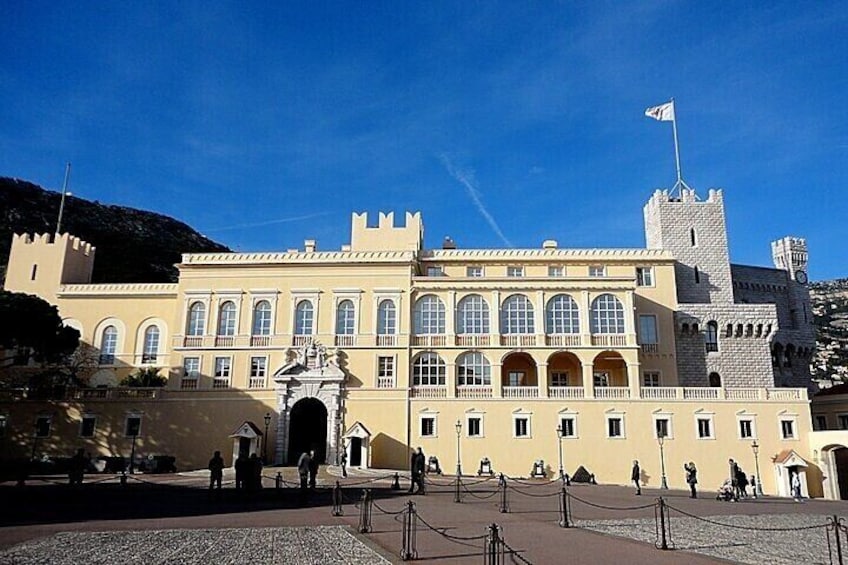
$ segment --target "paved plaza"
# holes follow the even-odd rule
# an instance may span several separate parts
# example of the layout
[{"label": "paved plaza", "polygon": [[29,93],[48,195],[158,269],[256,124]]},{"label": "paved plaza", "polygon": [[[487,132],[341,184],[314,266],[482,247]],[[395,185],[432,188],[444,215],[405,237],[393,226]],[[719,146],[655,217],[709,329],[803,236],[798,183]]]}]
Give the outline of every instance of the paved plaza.
[{"label": "paved plaza", "polygon": [[[627,487],[574,485],[569,490],[569,528],[561,528],[560,485],[555,481],[508,479],[505,500],[496,478],[463,477],[460,503],[456,503],[454,477],[429,477],[427,496],[408,496],[408,481],[401,476],[401,490],[392,490],[393,472],[371,471],[339,479],[322,469],[318,490],[304,502],[294,486],[295,470],[266,468],[263,491],[248,494],[227,487],[212,496],[206,490],[207,479],[205,472],[130,477],[124,487],[117,477],[91,475],[80,488],[70,489],[57,477],[45,477],[18,488],[10,483],[0,484],[0,496],[11,510],[0,513],[0,564],[141,562],[148,563],[400,563],[404,511],[412,499],[417,513],[414,550],[419,561],[445,563],[481,563],[485,536],[492,524],[497,524],[505,545],[507,563],[688,563],[830,563],[826,526],[833,515],[848,516],[848,503],[816,500],[798,504],[791,500],[769,497],[737,503],[718,502],[709,492],[692,501],[684,492],[644,490],[639,498]],[[661,495],[669,506],[671,551],[659,551],[655,515],[656,498]],[[369,533],[359,533],[362,488],[369,488],[373,497]],[[343,516],[333,516],[331,487],[340,480]],[[843,531],[842,546],[848,549],[848,539]],[[278,471],[283,482],[275,489]]]}]

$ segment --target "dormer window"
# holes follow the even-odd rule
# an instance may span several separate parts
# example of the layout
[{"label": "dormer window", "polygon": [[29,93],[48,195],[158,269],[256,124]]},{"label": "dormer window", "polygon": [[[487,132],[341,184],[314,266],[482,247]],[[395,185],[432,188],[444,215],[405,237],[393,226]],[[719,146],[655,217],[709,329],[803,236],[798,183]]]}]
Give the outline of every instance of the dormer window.
[{"label": "dormer window", "polygon": [[470,278],[478,278],[483,277],[483,267],[479,266],[469,266],[466,270],[466,276]]},{"label": "dormer window", "polygon": [[524,266],[507,266],[507,277],[524,277]]},{"label": "dormer window", "polygon": [[593,265],[589,267],[589,277],[602,277],[606,276],[606,271],[605,266],[601,265]]},{"label": "dormer window", "polygon": [[426,272],[426,277],[440,277],[444,276],[444,272],[441,266],[428,266]]}]

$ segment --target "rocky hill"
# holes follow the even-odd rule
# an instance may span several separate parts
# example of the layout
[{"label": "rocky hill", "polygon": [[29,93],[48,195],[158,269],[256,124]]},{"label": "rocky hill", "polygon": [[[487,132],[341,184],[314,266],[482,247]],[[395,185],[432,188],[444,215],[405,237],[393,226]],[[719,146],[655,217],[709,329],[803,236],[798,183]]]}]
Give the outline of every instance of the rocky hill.
[{"label": "rocky hill", "polygon": [[[186,224],[164,215],[120,206],[106,205],[73,196],[66,198],[62,229],[92,244],[97,248],[92,282],[176,282],[177,274],[174,264],[178,263],[182,252],[230,251],[226,247],[204,237]],[[60,193],[46,190],[32,183],[12,178],[0,177],[0,282],[4,277],[13,233],[52,233],[55,229],[61,197]]]},{"label": "rocky hill", "polygon": [[848,279],[836,279],[836,280],[811,283],[810,288],[812,309],[817,330],[817,351],[812,361],[811,368],[814,379],[838,379],[848,382]]}]

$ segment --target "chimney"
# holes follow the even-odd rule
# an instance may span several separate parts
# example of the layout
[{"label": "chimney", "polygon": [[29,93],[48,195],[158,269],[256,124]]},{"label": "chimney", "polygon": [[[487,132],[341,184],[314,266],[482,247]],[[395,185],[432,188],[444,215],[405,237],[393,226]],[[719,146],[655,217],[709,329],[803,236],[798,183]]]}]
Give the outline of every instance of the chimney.
[{"label": "chimney", "polygon": [[457,247],[455,241],[449,236],[445,236],[445,237],[442,244],[442,249],[447,250],[455,250]]},{"label": "chimney", "polygon": [[557,249],[558,247],[558,243],[556,240],[548,239],[550,240],[545,240],[542,245],[543,250],[544,249]]},{"label": "chimney", "polygon": [[308,239],[304,241],[304,251],[307,253],[312,253],[316,251],[316,240],[312,239]]}]

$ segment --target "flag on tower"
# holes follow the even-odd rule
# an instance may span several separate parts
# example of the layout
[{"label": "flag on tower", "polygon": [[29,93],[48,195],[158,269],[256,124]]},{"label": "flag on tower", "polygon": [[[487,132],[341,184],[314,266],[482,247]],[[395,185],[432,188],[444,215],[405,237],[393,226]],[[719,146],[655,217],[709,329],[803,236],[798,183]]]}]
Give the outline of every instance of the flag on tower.
[{"label": "flag on tower", "polygon": [[645,116],[653,118],[659,121],[675,121],[674,102],[670,100],[670,102],[657,106],[648,108],[645,112]]}]

